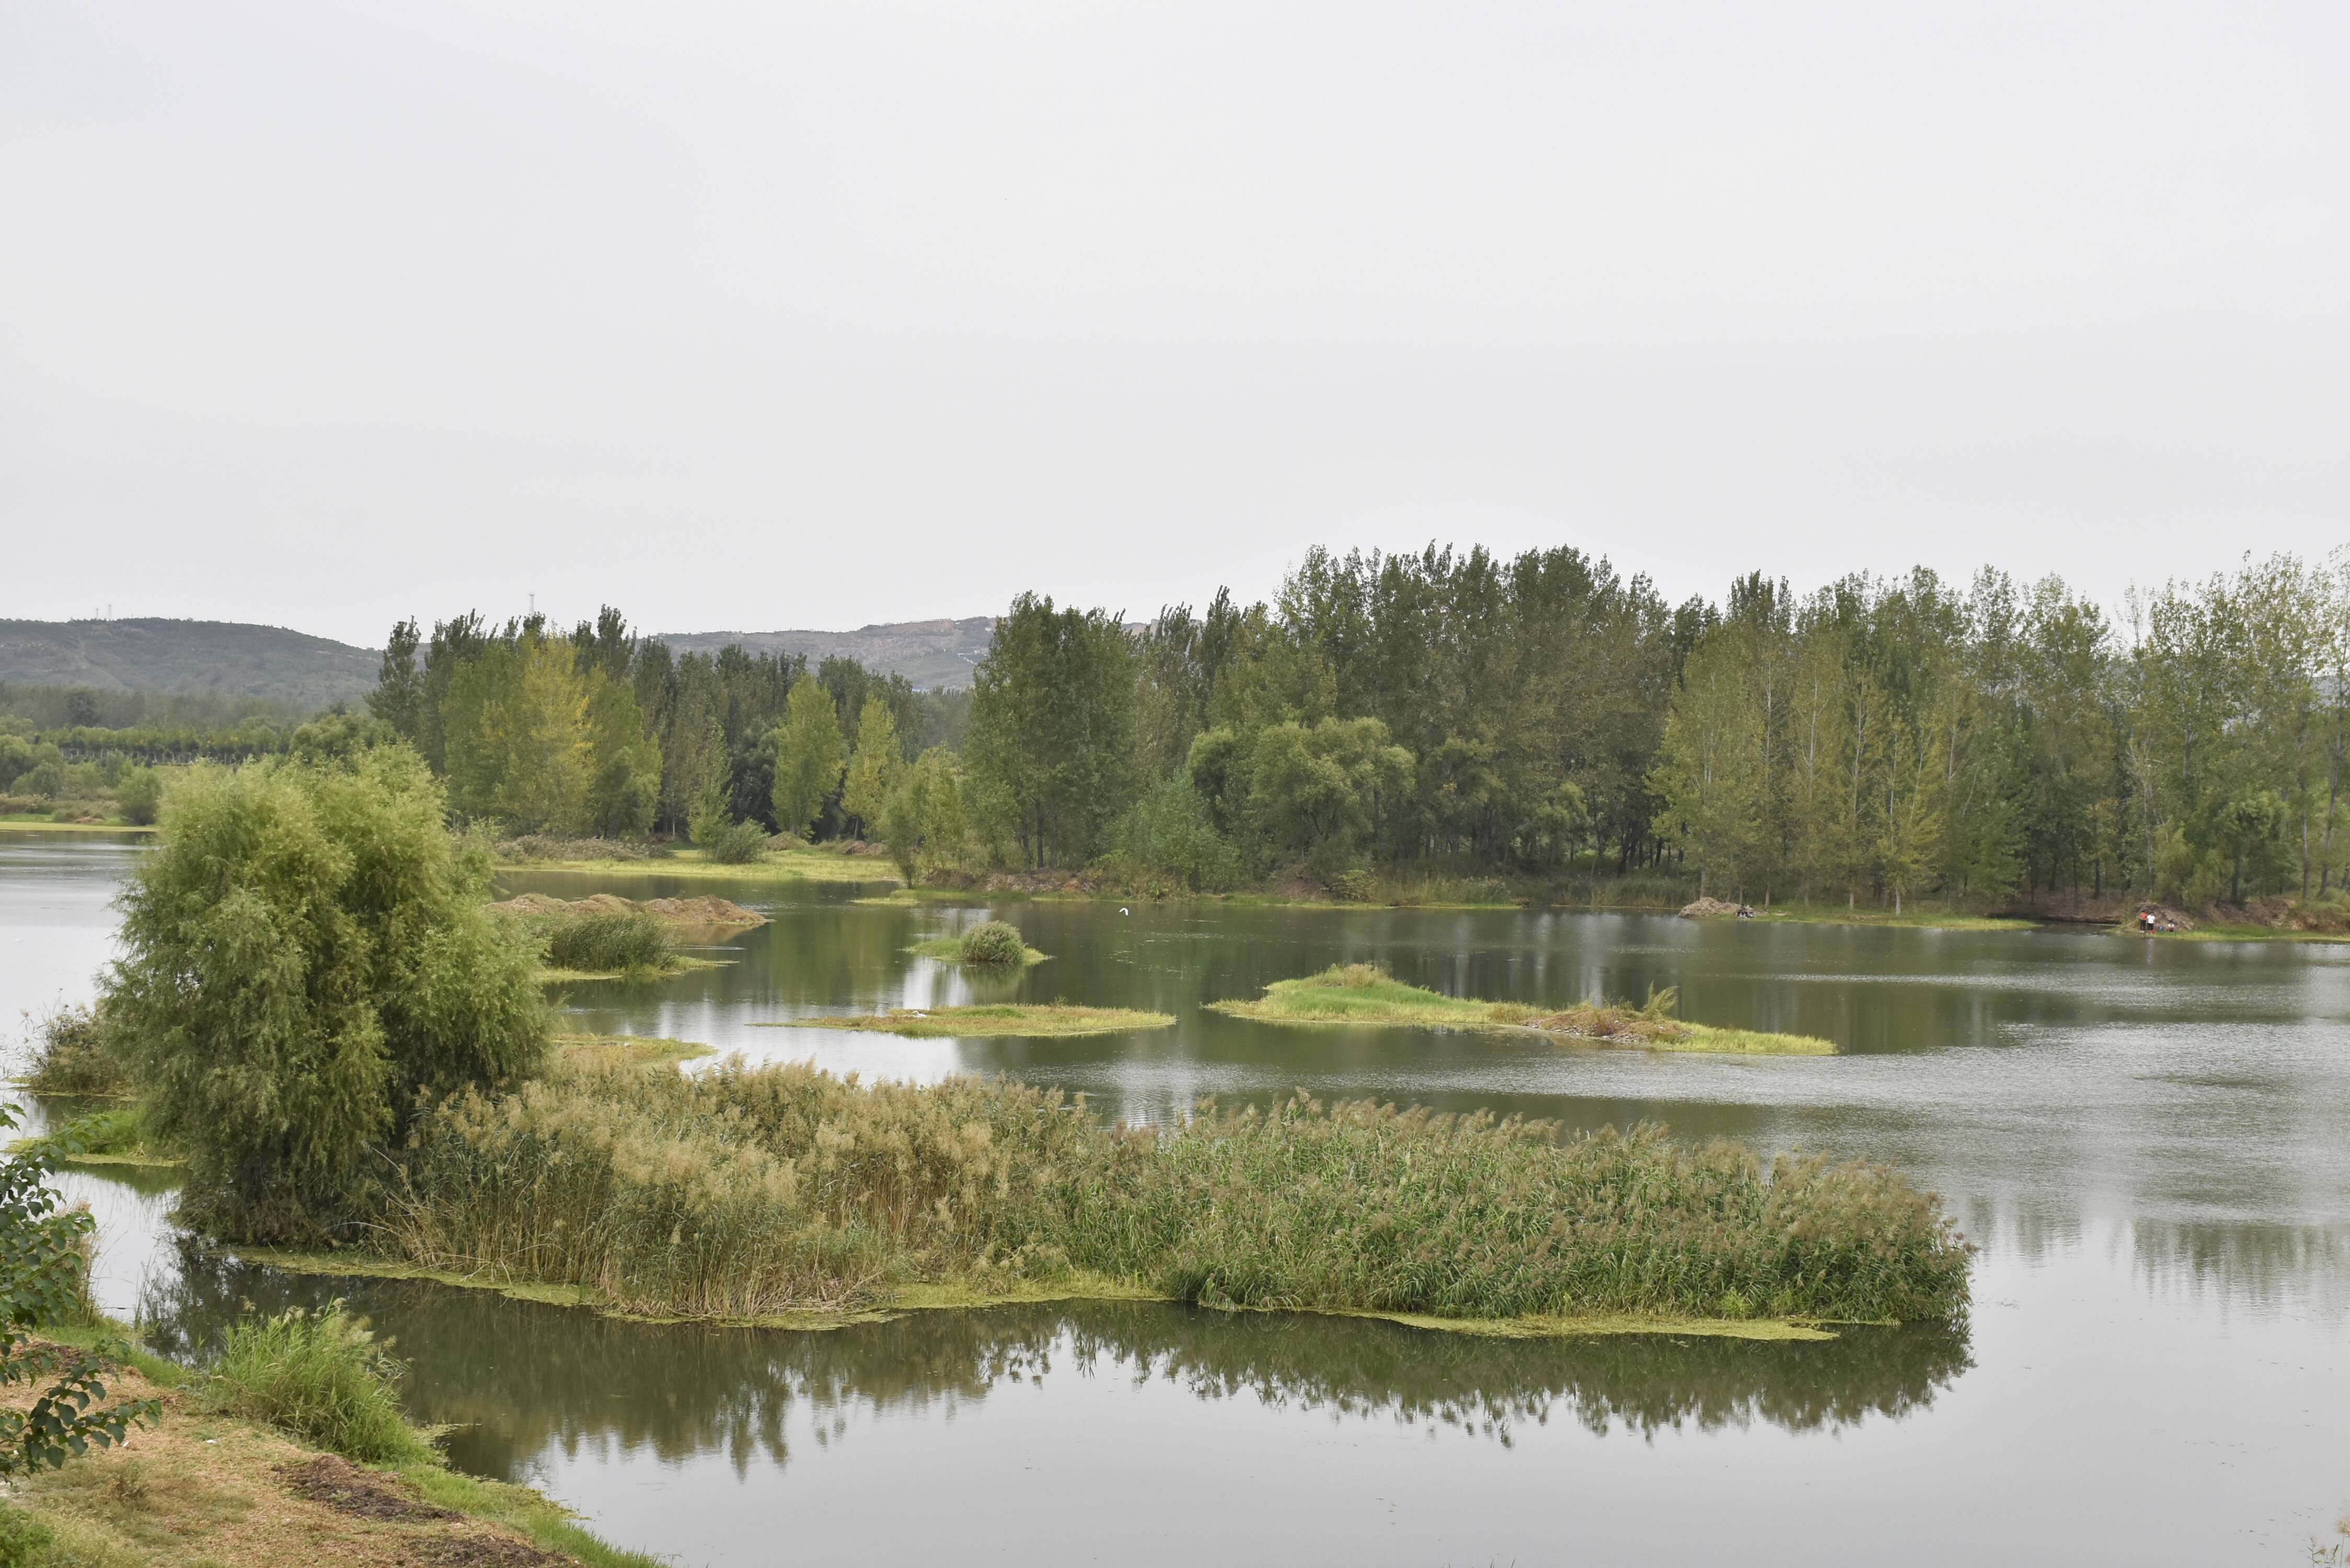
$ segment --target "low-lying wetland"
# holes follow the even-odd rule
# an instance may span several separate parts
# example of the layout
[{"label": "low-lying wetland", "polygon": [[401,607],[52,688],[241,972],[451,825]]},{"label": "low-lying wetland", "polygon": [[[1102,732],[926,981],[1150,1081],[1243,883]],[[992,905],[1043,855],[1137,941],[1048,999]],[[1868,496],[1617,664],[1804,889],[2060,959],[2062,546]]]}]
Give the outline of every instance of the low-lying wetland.
[{"label": "low-lying wetland", "polygon": [[1336,965],[1309,977],[1273,982],[1260,1000],[1211,1002],[1211,1011],[1275,1024],[1316,1025],[1348,1024],[1468,1030],[1523,1031],[1597,1044],[1700,1054],[1834,1055],[1835,1044],[1817,1037],[1710,1026],[1676,1018],[1677,992],[1655,991],[1642,1005],[1590,1001],[1566,1009],[1547,1010],[1533,1004],[1459,998],[1399,981],[1382,967],[1360,962]]}]

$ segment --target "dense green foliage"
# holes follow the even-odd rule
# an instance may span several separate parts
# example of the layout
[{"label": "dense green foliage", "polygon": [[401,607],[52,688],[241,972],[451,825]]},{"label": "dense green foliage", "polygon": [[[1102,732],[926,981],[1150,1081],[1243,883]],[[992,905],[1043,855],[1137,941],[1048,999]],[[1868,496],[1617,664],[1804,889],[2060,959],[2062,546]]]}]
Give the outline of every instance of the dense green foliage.
[{"label": "dense green foliage", "polygon": [[130,1064],[121,1047],[120,1036],[98,1007],[86,1005],[57,1009],[35,1025],[27,1085],[39,1094],[111,1096],[127,1093],[130,1085]]},{"label": "dense green foliage", "polygon": [[[964,694],[917,692],[902,678],[880,676],[847,659],[827,659],[811,672],[803,658],[729,648],[675,657],[664,643],[638,638],[610,608],[564,635],[536,616],[494,627],[476,613],[436,623],[428,638],[412,619],[392,628],[370,710],[446,777],[459,816],[498,823],[509,833],[636,837],[653,828],[685,832],[714,799],[726,823],[753,822],[764,831],[835,832],[844,826],[843,778],[837,763],[827,777],[821,748],[791,753],[805,776],[779,797],[778,767],[794,692],[805,680],[832,702],[835,742],[844,727],[861,735],[866,710],[877,701],[890,713],[889,732],[907,751],[960,738]],[[806,815],[795,824],[777,820],[778,802]],[[816,711],[804,696],[799,710],[811,723]]]},{"label": "dense green foliage", "polygon": [[2268,892],[2322,896],[2342,878],[2341,792],[2350,727],[2350,556],[2316,570],[2281,556],[2232,574],[2133,597],[2127,636],[2053,579],[2025,590],[1988,571],[1961,594],[1922,571],[1892,584],[1849,578],[1798,602],[1782,584],[1747,578],[1694,646],[1674,700],[1654,773],[1664,829],[1716,886],[1756,898],[1796,889],[1891,899],[1927,890],[1991,901],[2040,888],[2126,889],[2201,906]]},{"label": "dense green foliage", "polygon": [[366,1321],[353,1316],[338,1302],[315,1314],[296,1307],[270,1317],[245,1316],[231,1325],[197,1392],[203,1409],[270,1425],[301,1441],[368,1463],[438,1462],[437,1451],[405,1418],[397,1391],[408,1370],[371,1333]]},{"label": "dense green foliage", "polygon": [[1005,921],[983,919],[962,933],[957,944],[960,961],[968,964],[1018,967],[1024,963],[1027,949],[1018,929]]},{"label": "dense green foliage", "polygon": [[[712,797],[737,819],[809,835],[879,836],[910,879],[956,879],[1002,868],[1089,868],[1143,891],[1195,891],[1300,875],[1342,893],[1415,879],[1648,877],[1658,898],[1706,890],[1899,904],[1921,894],[1985,905],[2055,891],[2127,892],[2195,903],[2332,893],[2350,858],[2341,788],[2350,752],[2350,556],[2315,568],[2285,556],[2134,596],[2123,626],[2053,579],[2027,587],[1989,570],[1961,590],[1922,569],[1895,581],[1855,575],[1803,597],[1758,574],[1732,584],[1725,604],[1665,604],[1649,583],[1568,548],[1498,556],[1431,548],[1416,555],[1310,553],[1271,604],[1170,607],[1144,627],[1027,594],[1014,600],[975,671],[963,745],[952,750],[959,700],[882,680],[853,664],[723,652],[680,659],[630,637],[615,611],[570,635],[572,682],[541,623],[442,622],[419,670],[414,623],[394,635],[376,709],[449,773],[459,810],[525,826],[604,763],[516,770],[540,742],[459,740],[474,666],[512,667],[517,689],[550,694],[483,709],[504,735],[547,732],[530,714],[594,711],[595,679],[633,692],[639,742],[627,775],[660,774],[654,817],[676,828]],[[619,754],[625,713],[580,755]],[[640,803],[609,819],[627,832],[648,821]],[[504,758],[475,779],[466,757]]]},{"label": "dense green foliage", "polygon": [[804,675],[793,685],[787,701],[786,717],[775,737],[774,780],[771,795],[775,819],[780,831],[804,836],[826,804],[841,788],[847,755],[834,698],[811,676]]},{"label": "dense green foliage", "polygon": [[667,928],[659,919],[642,909],[558,917],[548,922],[547,961],[556,968],[590,973],[670,968],[675,962],[674,949]]},{"label": "dense green foliage", "polygon": [[1881,1168],[1787,1158],[1769,1163],[1732,1143],[1690,1150],[1650,1130],[1563,1139],[1547,1125],[1295,1101],[1271,1113],[1212,1111],[1159,1130],[1107,1127],[1052,1093],[1003,1083],[857,1085],[806,1067],[733,1064],[691,1078],[628,1067],[567,1067],[508,1096],[461,1096],[421,1124],[410,1184],[389,1231],[405,1255],[428,1266],[587,1286],[631,1312],[730,1316],[875,1304],[901,1284],[927,1281],[993,1289],[1081,1270],[1191,1300],[1223,1304],[1421,1313],[1464,1318],[1598,1313],[1960,1320],[1966,1310],[1968,1254],[1936,1202]]},{"label": "dense green foliage", "polygon": [[185,1152],[191,1172],[182,1209],[197,1225],[252,1241],[315,1239],[368,1177],[369,1149],[398,1142],[419,1096],[515,1078],[534,1069],[545,1049],[547,1023],[531,936],[485,912],[486,861],[448,834],[442,792],[410,749],[392,745],[321,765],[286,761],[192,770],[165,798],[161,848],[142,860],[122,897],[124,955],[109,975],[104,1013],[135,1056],[154,1135]]},{"label": "dense green foliage", "polygon": [[[57,1156],[74,1147],[70,1134],[37,1141],[0,1160],[0,1385],[32,1384],[38,1391],[27,1409],[0,1408],[0,1480],[13,1480],[122,1440],[131,1425],[158,1419],[159,1407],[152,1398],[107,1404],[107,1379],[113,1376],[120,1346],[87,1350],[34,1341],[29,1331],[43,1324],[87,1321],[88,1246],[96,1223],[86,1208],[65,1210],[49,1180]],[[0,1105],[0,1133],[19,1126],[16,1106]]]}]

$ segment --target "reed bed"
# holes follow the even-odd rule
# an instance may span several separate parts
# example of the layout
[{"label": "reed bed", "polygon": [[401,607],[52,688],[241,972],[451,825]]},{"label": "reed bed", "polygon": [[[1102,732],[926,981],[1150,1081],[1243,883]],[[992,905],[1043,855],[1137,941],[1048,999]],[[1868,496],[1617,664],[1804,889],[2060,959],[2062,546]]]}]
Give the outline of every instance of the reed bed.
[{"label": "reed bed", "polygon": [[876,1308],[910,1284],[957,1286],[977,1297],[1073,1278],[1213,1305],[1407,1314],[1458,1319],[1638,1315],[1960,1322],[1965,1316],[1969,1251],[1935,1199],[1883,1168],[1789,1157],[1768,1162],[1732,1142],[1685,1147],[1653,1127],[1565,1138],[1547,1123],[1296,1099],[1270,1110],[1211,1108],[1163,1130],[1107,1126],[1057,1093],[1004,1082],[864,1085],[801,1065],[723,1064],[702,1076],[572,1062],[512,1096],[452,1098],[421,1122],[384,1236],[406,1261],[446,1272],[584,1287],[634,1315],[743,1318]]},{"label": "reed bed", "polygon": [[552,921],[547,941],[547,963],[556,970],[592,973],[665,971],[677,966],[677,957],[668,928],[652,914],[640,910],[559,917]]}]

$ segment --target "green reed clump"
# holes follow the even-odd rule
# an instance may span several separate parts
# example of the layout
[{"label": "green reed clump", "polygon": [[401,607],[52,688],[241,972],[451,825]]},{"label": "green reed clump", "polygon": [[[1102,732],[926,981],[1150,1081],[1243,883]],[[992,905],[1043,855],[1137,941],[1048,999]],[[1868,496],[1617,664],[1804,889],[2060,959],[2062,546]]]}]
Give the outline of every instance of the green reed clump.
[{"label": "green reed clump", "polygon": [[971,927],[960,939],[959,956],[962,963],[1019,967],[1025,961],[1027,949],[1018,929],[1005,921],[986,920]]},{"label": "green reed clump", "polygon": [[42,1094],[119,1096],[131,1092],[130,1064],[103,1012],[91,1005],[57,1009],[34,1026],[27,1086]]},{"label": "green reed clump", "polygon": [[397,1394],[407,1366],[390,1353],[389,1342],[377,1342],[365,1320],[349,1314],[339,1301],[315,1314],[296,1308],[268,1318],[248,1317],[229,1328],[217,1360],[198,1387],[203,1408],[267,1423],[307,1443],[369,1463],[399,1463],[437,1458],[426,1437],[406,1421]]},{"label": "green reed clump", "polygon": [[1326,1108],[1301,1097],[1272,1111],[1206,1112],[1159,1141],[1155,1158],[1134,1163],[1132,1188],[1109,1204],[1083,1193],[1070,1214],[1073,1260],[1103,1272],[1152,1278],[1183,1299],[1248,1306],[1348,1308],[1471,1318],[1601,1313],[1954,1321],[1964,1314],[1968,1251],[1936,1201],[1882,1168],[1784,1156],[1768,1165],[1742,1144],[1680,1145],[1652,1126],[1561,1139],[1549,1124],[1353,1103]]},{"label": "green reed clump", "polygon": [[547,947],[548,961],[553,967],[592,973],[637,970],[660,970],[675,966],[676,959],[669,930],[657,917],[640,910],[559,917],[553,921]]},{"label": "green reed clump", "polygon": [[1564,1139],[1547,1124],[1298,1099],[1268,1112],[1212,1110],[1162,1131],[1107,1127],[1056,1094],[1003,1082],[863,1085],[801,1065],[750,1067],[733,1061],[693,1080],[626,1065],[570,1065],[512,1096],[461,1096],[422,1120],[407,1161],[408,1188],[387,1231],[405,1257],[442,1269],[587,1286],[629,1312],[733,1317],[874,1305],[908,1282],[957,1282],[983,1290],[1077,1269],[1215,1305],[1396,1312],[1467,1318],[1601,1314],[1959,1321],[1965,1314],[1968,1250],[1934,1199],[1881,1168],[1787,1157],[1767,1163],[1740,1144],[1677,1145],[1655,1127]]}]

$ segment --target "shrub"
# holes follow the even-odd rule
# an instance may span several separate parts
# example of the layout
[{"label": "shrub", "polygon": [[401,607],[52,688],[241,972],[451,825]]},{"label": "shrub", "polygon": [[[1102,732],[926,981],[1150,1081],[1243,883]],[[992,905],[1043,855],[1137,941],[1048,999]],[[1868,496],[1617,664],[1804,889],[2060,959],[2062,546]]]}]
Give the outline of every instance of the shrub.
[{"label": "shrub", "polygon": [[656,917],[639,910],[563,917],[555,920],[548,946],[549,962],[558,968],[591,972],[670,968],[675,961],[668,930]]},{"label": "shrub", "polygon": [[411,750],[392,745],[319,766],[276,762],[192,768],[164,801],[161,848],[144,857],[122,897],[124,955],[109,974],[104,1009],[137,1061],[155,1137],[184,1152],[189,1167],[181,1211],[193,1226],[244,1240],[317,1242],[361,1201],[370,1147],[398,1144],[421,1096],[526,1075],[544,1057],[548,1020],[533,936],[486,913],[487,861],[459,847],[445,827],[443,793]]},{"label": "shrub", "polygon": [[56,1010],[36,1027],[28,1086],[40,1094],[121,1095],[130,1091],[129,1066],[118,1036],[99,1009],[86,1005]]},{"label": "shrub", "polygon": [[[90,1350],[32,1343],[27,1330],[44,1324],[88,1321],[88,1244],[95,1224],[86,1209],[61,1210],[59,1196],[48,1182],[57,1153],[72,1143],[66,1134],[37,1141],[0,1162],[0,1384],[29,1383],[42,1389],[25,1409],[0,1408],[0,1480],[12,1480],[122,1440],[131,1425],[156,1421],[161,1407],[153,1398],[103,1404],[121,1346],[108,1344]],[[15,1106],[0,1105],[0,1131],[19,1125]]]},{"label": "shrub", "polygon": [[702,842],[709,859],[721,864],[749,864],[761,859],[765,853],[767,836],[764,829],[755,821],[745,820],[732,823]]},{"label": "shrub", "polygon": [[200,1400],[206,1410],[266,1423],[303,1441],[364,1462],[391,1464],[436,1458],[426,1438],[405,1420],[397,1395],[407,1367],[390,1354],[390,1342],[377,1342],[364,1319],[350,1316],[339,1301],[314,1314],[296,1307],[268,1318],[249,1317],[230,1327],[215,1363],[199,1387]]},{"label": "shrub", "polygon": [[1006,922],[988,919],[972,927],[960,938],[960,961],[968,964],[1019,966],[1025,961],[1026,947],[1018,929]]},{"label": "shrub", "polygon": [[49,1561],[48,1550],[55,1542],[50,1532],[31,1516],[16,1508],[0,1506],[0,1568],[33,1568]]},{"label": "shrub", "polygon": [[162,776],[155,768],[145,766],[134,766],[125,770],[116,787],[117,808],[127,823],[137,826],[151,825],[159,815],[163,791]]}]

